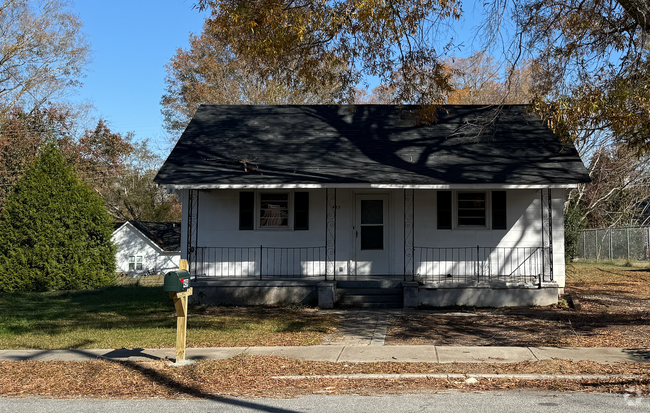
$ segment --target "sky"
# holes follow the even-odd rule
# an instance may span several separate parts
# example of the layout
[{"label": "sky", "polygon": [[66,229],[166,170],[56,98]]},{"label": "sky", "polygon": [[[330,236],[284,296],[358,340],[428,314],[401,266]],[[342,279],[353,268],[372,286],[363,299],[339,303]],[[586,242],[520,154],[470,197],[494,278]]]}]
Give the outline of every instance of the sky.
[{"label": "sky", "polygon": [[206,14],[191,8],[195,0],[113,0],[109,1],[75,0],[71,9],[80,19],[91,49],[91,60],[86,78],[82,79],[83,87],[72,97],[72,101],[87,102],[95,107],[94,117],[106,119],[112,131],[121,133],[134,132],[136,140],[150,139],[155,148],[157,142],[161,147],[165,138],[161,112],[160,99],[164,92],[165,66],[179,47],[186,48],[190,32],[200,34]]}]

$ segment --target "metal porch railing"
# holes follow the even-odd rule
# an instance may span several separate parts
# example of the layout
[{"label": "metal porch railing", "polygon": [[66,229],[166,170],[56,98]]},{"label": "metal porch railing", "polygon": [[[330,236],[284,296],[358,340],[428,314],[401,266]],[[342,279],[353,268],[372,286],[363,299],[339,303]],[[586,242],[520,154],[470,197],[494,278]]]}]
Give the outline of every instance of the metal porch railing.
[{"label": "metal porch railing", "polygon": [[259,278],[272,277],[280,278],[287,277],[300,278],[321,276],[325,274],[326,256],[326,247],[261,247],[196,247],[195,261],[190,264],[191,273],[196,276],[203,277],[255,277]]},{"label": "metal porch railing", "polygon": [[[422,283],[475,283],[499,281],[531,283],[539,283],[544,273],[544,247],[478,247],[414,247],[414,271],[416,279]],[[553,281],[548,278],[544,281]]]}]

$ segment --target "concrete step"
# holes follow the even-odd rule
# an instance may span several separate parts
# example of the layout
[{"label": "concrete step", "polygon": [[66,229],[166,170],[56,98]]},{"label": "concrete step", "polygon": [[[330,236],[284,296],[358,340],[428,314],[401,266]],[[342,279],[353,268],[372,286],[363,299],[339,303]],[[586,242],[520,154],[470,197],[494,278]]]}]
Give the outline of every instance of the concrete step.
[{"label": "concrete step", "polygon": [[391,303],[402,304],[402,295],[342,295],[337,297],[338,298],[337,303],[347,304],[364,303]]},{"label": "concrete step", "polygon": [[400,295],[400,297],[403,293],[403,288],[336,288],[336,295]]},{"label": "concrete step", "polygon": [[380,288],[401,288],[402,281],[398,280],[384,280],[362,281],[338,281],[337,279],[336,286],[337,284],[337,289],[342,288],[364,288],[362,289],[371,288],[377,289]]},{"label": "concrete step", "polygon": [[344,303],[336,303],[335,306],[337,308],[402,308],[402,303],[383,303],[365,302],[360,303],[354,303],[350,304]]}]

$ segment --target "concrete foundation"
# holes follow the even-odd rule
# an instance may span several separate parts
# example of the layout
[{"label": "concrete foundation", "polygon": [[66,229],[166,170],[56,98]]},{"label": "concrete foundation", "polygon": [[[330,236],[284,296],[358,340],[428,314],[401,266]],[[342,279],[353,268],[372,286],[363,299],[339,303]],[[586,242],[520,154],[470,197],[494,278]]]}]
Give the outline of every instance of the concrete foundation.
[{"label": "concrete foundation", "polygon": [[419,303],[419,284],[416,282],[402,282],[403,292],[403,308],[414,308],[418,307]]},{"label": "concrete foundation", "polygon": [[557,303],[560,289],[555,285],[546,285],[542,288],[536,287],[492,285],[492,286],[443,288],[433,288],[421,285],[418,292],[418,301],[420,306],[442,307],[459,306],[488,307],[512,307],[535,306],[545,306]]},{"label": "concrete foundation", "polygon": [[319,308],[324,309],[330,309],[334,308],[334,303],[336,295],[336,281],[324,281],[317,284],[318,294],[318,304]]},{"label": "concrete foundation", "polygon": [[[298,303],[327,309],[335,306],[337,282],[319,279],[273,280],[238,279],[205,279],[192,282],[194,294],[189,297],[190,304],[221,305],[272,305],[290,303]],[[530,285],[512,285],[505,283],[495,283],[482,285],[444,284],[432,284],[420,285],[416,282],[401,282],[404,308],[415,308],[419,306],[441,307],[462,306],[485,307],[544,306],[557,303],[560,289],[557,284],[551,283],[545,284],[541,287]]]},{"label": "concrete foundation", "polygon": [[194,294],[189,297],[190,304],[223,305],[271,305],[289,303],[299,303],[312,306],[318,305],[318,295],[317,286],[320,281],[316,280],[275,280],[271,281],[263,280],[237,280],[217,279],[219,280],[199,281],[192,283]]}]

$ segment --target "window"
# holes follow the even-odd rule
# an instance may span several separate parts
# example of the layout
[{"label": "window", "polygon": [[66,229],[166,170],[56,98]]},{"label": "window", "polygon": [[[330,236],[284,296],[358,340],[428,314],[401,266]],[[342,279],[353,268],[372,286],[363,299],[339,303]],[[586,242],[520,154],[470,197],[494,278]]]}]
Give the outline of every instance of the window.
[{"label": "window", "polygon": [[437,229],[442,230],[449,230],[455,228],[489,228],[497,230],[503,230],[507,229],[507,206],[506,191],[437,191]]},{"label": "window", "polygon": [[271,227],[288,227],[289,219],[289,193],[260,193],[260,215],[259,226],[260,228]]},{"label": "window", "polygon": [[458,226],[486,226],[486,192],[460,192],[457,194],[458,198],[457,212],[458,210]]},{"label": "window", "polygon": [[141,256],[130,256],[129,259],[129,271],[141,271],[143,268],[143,257]]},{"label": "window", "polygon": [[298,230],[309,230],[309,192],[247,192],[243,191],[239,193],[239,230],[249,230],[273,228],[280,228]]}]

